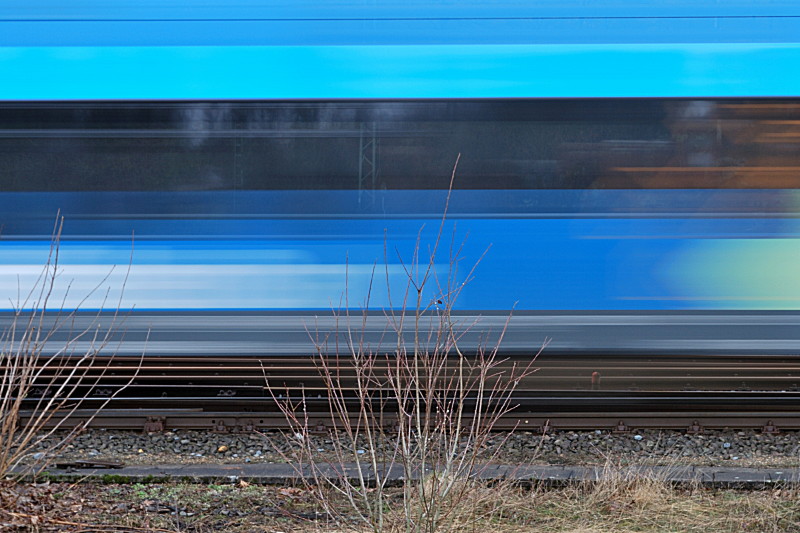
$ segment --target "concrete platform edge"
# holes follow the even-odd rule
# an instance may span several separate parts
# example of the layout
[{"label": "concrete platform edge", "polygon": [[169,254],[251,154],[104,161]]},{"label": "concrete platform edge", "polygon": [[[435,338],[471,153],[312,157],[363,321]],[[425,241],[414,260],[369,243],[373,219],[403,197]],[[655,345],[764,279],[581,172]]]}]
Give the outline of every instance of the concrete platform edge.
[{"label": "concrete platform edge", "polygon": [[[553,486],[610,479],[651,478],[673,484],[726,488],[765,489],[782,485],[800,485],[800,468],[748,468],[689,466],[629,466],[612,468],[588,466],[490,464],[477,467],[473,476],[488,481],[510,480],[527,485]],[[23,477],[30,479],[70,482],[121,483],[189,482],[198,483],[237,483],[242,480],[252,483],[270,485],[296,485],[302,483],[300,472],[291,465],[283,463],[244,463],[240,464],[187,464],[140,466],[125,466],[117,469],[101,468],[49,468],[34,475],[27,473]],[[400,483],[404,476],[401,468],[396,466],[389,471],[390,482]],[[354,476],[357,471],[356,464],[345,465],[347,476]],[[331,468],[323,466],[321,474],[333,476]],[[365,473],[371,478],[371,471],[365,468]],[[302,474],[309,476],[310,472],[307,468]]]}]

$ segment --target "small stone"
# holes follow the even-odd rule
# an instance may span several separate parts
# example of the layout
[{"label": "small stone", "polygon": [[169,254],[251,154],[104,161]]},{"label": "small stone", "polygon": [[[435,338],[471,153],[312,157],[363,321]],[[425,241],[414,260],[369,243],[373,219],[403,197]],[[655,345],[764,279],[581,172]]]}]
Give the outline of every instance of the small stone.
[{"label": "small stone", "polygon": [[180,442],[180,444],[185,445],[190,443],[190,440],[188,439],[181,439]]},{"label": "small stone", "polygon": [[643,440],[643,436],[638,434],[634,436],[634,440],[639,441]]},{"label": "small stone", "polygon": [[217,448],[217,452],[219,453],[223,453],[228,451],[229,449],[230,448],[226,445],[221,445]]},{"label": "small stone", "polygon": [[137,451],[137,453],[142,454],[140,453],[144,453],[144,450],[140,448]]}]

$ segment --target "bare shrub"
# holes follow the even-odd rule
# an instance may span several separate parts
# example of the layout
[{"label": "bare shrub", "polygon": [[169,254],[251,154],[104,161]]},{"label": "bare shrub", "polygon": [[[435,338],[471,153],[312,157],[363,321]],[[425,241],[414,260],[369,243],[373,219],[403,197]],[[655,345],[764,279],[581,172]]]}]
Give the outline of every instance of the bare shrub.
[{"label": "bare shrub", "polygon": [[[113,356],[115,342],[121,342],[119,334],[124,317],[120,312],[120,306],[130,268],[129,264],[119,295],[119,299],[109,322],[101,323],[100,316],[111,296],[109,288],[101,295],[103,304],[88,325],[76,329],[77,309],[65,309],[69,285],[59,301],[52,301],[60,280],[59,252],[64,219],[59,215],[56,219],[48,256],[33,286],[26,292],[9,299],[12,309],[10,324],[3,333],[0,349],[0,479],[4,479],[23,465],[33,471],[46,465],[83,427],[75,426],[63,436],[59,430],[65,428],[70,417],[86,405],[108,370],[108,364]],[[120,386],[92,410],[86,424],[117,395],[130,385],[137,374],[137,369],[127,383]],[[90,293],[82,296],[84,302],[103,287],[110,276],[110,272]],[[33,450],[49,442],[44,451],[33,454]],[[67,338],[57,342],[56,337]],[[106,355],[101,362],[100,354]]]},{"label": "bare shrub", "polygon": [[[324,512],[341,523],[357,523],[376,532],[394,530],[425,532],[439,531],[457,516],[462,523],[464,504],[473,500],[481,486],[477,479],[483,466],[503,448],[496,445],[492,454],[485,451],[491,432],[500,419],[515,408],[513,395],[522,380],[534,372],[533,364],[538,353],[521,365],[500,357],[499,348],[508,323],[492,337],[487,332],[485,343],[474,352],[465,354],[459,346],[465,334],[475,334],[480,322],[461,323],[453,312],[457,299],[474,274],[480,259],[464,274],[459,271],[463,247],[452,235],[444,269],[438,269],[452,188],[458,162],[455,163],[441,221],[434,242],[424,251],[420,229],[412,256],[407,262],[400,258],[406,283],[401,295],[392,294],[388,266],[389,246],[385,245],[386,280],[390,308],[383,312],[389,327],[379,343],[367,337],[372,282],[360,314],[351,315],[347,288],[342,308],[335,312],[336,330],[325,336],[313,331],[317,366],[324,385],[331,425],[332,453],[323,458],[316,448],[305,391],[293,401],[292,392],[268,381],[268,387],[288,422],[287,441],[292,444],[285,457],[305,479],[306,488],[314,493]],[[399,480],[402,496],[397,500],[388,489],[393,480]],[[401,507],[401,520],[389,509]]]}]

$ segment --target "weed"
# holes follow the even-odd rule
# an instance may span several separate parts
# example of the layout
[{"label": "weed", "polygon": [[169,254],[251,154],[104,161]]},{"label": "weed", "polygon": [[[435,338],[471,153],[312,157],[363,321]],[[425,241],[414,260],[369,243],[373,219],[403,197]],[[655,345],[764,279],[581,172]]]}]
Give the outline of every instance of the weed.
[{"label": "weed", "polygon": [[[109,365],[98,362],[100,354],[110,348],[122,320],[120,309],[125,281],[120,290],[119,301],[108,325],[101,325],[99,312],[89,325],[77,331],[73,330],[78,310],[66,311],[67,290],[61,302],[52,302],[60,274],[59,253],[64,220],[58,215],[53,231],[49,254],[35,284],[11,302],[13,308],[10,326],[3,332],[0,350],[0,480],[15,471],[21,476],[20,467],[25,463],[29,472],[45,466],[82,428],[76,427],[61,438],[55,434],[77,410],[83,407],[105,375]],[[126,384],[120,386],[94,411],[95,415],[134,380],[138,369]],[[66,332],[67,338],[54,349],[55,337]],[[97,291],[108,278],[107,276],[91,292]],[[36,448],[44,448],[44,452],[32,453]],[[106,291],[101,310],[109,297]]]},{"label": "weed", "polygon": [[[462,247],[452,237],[445,268],[439,268],[438,254],[442,253],[446,220],[458,159],[452,171],[450,186],[436,237],[425,254],[420,232],[410,261],[400,258],[406,281],[402,294],[393,294],[389,279],[388,242],[384,247],[389,308],[384,311],[389,325],[387,349],[369,344],[366,333],[372,283],[361,314],[351,317],[347,286],[342,309],[334,314],[338,329],[328,335],[312,334],[317,354],[316,362],[324,384],[332,426],[333,459],[320,459],[310,437],[311,430],[305,399],[293,402],[268,382],[273,397],[289,423],[288,441],[292,449],[286,456],[326,514],[341,523],[348,523],[353,515],[361,525],[377,533],[393,529],[411,532],[436,532],[458,515],[461,520],[465,506],[482,487],[475,479],[481,472],[481,460],[491,460],[495,455],[486,456],[491,431],[500,419],[514,408],[513,394],[521,380],[535,371],[532,366],[537,354],[521,365],[504,366],[498,350],[506,329],[496,333],[496,342],[465,355],[460,348],[461,338],[478,324],[460,324],[453,314],[455,303],[472,278],[480,259],[463,275],[460,270]],[[390,492],[390,481],[399,475],[401,492],[397,499]],[[399,505],[402,510],[402,520],[387,510]],[[344,364],[354,373],[346,377],[341,373]],[[492,448],[497,454],[502,448],[502,443]],[[346,501],[346,512],[339,506]]]}]

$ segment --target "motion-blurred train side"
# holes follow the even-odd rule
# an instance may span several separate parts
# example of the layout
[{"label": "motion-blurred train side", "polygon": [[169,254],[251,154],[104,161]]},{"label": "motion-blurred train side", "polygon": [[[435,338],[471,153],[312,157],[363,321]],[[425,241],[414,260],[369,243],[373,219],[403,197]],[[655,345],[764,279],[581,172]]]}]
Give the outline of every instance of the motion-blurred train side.
[{"label": "motion-blurred train side", "polygon": [[191,1],[180,6],[86,0],[45,8],[11,0],[0,13],[0,309],[7,325],[18,294],[32,285],[46,260],[56,212],[66,217],[60,252],[61,282],[51,300],[79,310],[77,326],[92,320],[98,309],[129,308],[121,354],[139,354],[149,330],[148,355],[286,355],[312,352],[308,330],[335,328],[331,309],[363,307],[373,275],[368,331],[374,343],[386,330],[385,309],[401,310],[400,294],[419,234],[424,254],[436,238],[454,165],[458,161],[437,274],[447,278],[450,238],[463,245],[457,281],[480,259],[478,268],[453,308],[463,325],[483,317],[461,347],[468,351],[502,328],[509,310],[515,309],[503,347],[508,353],[532,353],[550,336],[549,353],[644,354],[794,354],[800,350],[800,70],[800,3],[677,1],[662,5],[636,0],[608,6],[575,1],[351,2],[238,2],[235,6]]}]

